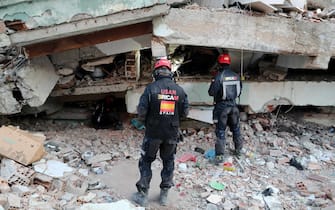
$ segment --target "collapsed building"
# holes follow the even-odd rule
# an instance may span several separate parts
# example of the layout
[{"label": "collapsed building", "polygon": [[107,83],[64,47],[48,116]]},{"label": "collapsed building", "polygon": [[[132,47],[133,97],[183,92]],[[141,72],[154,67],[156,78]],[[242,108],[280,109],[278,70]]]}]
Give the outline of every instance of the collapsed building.
[{"label": "collapsed building", "polygon": [[83,1],[19,0],[12,1],[6,0],[0,2],[0,115],[9,115],[24,112],[35,112],[44,111],[52,113],[68,101],[99,100],[109,94],[125,99],[127,113],[135,113],[138,100],[146,85],[152,81],[152,64],[156,58],[166,56],[172,60],[176,80],[186,91],[192,106],[190,117],[211,123],[211,109],[212,99],[207,92],[212,73],[216,67],[216,58],[222,51],[228,51],[232,57],[233,69],[240,73],[243,80],[243,90],[238,102],[250,112],[264,112],[273,111],[278,105],[307,106],[335,106],[335,86],[335,1],[273,0],[256,1],[198,0],[178,0],[110,1],[98,0],[90,2]]}]

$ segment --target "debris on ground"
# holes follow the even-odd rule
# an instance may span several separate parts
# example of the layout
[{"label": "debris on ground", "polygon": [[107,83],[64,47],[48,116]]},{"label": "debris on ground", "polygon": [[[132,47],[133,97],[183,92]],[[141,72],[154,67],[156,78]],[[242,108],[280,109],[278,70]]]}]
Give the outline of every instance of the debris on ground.
[{"label": "debris on ground", "polygon": [[[255,115],[241,123],[241,129],[244,139],[244,147],[241,157],[237,158],[229,152],[233,149],[232,133],[228,130],[225,161],[218,165],[212,164],[210,160],[213,156],[215,141],[215,127],[211,125],[196,130],[191,127],[183,128],[184,141],[179,143],[176,155],[175,185],[175,189],[182,201],[168,203],[168,209],[306,209],[310,208],[331,209],[335,204],[335,173],[334,169],[335,159],[334,147],[335,135],[330,126],[300,121],[287,115],[283,116]],[[99,176],[114,173],[113,168],[116,163],[128,160],[138,161],[140,157],[140,148],[144,132],[135,127],[130,119],[124,122],[124,130],[100,129],[91,128],[83,123],[72,121],[60,121],[36,119],[25,119],[8,122],[32,133],[40,132],[45,135],[44,148],[45,152],[42,158],[31,163],[24,165],[8,155],[2,153],[0,176],[0,208],[14,209],[112,209],[122,205],[122,209],[145,209],[136,206],[116,189],[109,187]],[[161,168],[162,164],[158,156],[158,160],[154,162],[153,167]],[[157,209],[150,201],[148,209]]]}]

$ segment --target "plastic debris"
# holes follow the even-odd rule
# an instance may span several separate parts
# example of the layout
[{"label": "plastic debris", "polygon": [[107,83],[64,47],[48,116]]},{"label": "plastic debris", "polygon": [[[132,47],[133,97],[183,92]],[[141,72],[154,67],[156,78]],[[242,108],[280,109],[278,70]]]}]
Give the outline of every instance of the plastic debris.
[{"label": "plastic debris", "polygon": [[136,118],[135,118],[131,120],[131,124],[136,128],[139,130],[141,130],[145,129],[145,127],[143,123],[141,122]]},{"label": "plastic debris", "polygon": [[230,162],[224,162],[223,167],[224,165],[223,169],[224,167],[224,170],[229,171],[235,171],[235,168],[234,168],[232,163]]},{"label": "plastic debris", "polygon": [[209,184],[209,186],[213,188],[213,189],[220,190],[218,191],[224,190],[225,187],[224,184],[214,181],[211,181]]},{"label": "plastic debris", "polygon": [[215,156],[215,149],[210,149],[206,151],[205,154],[205,158],[210,160],[214,160]]},{"label": "plastic debris", "polygon": [[192,155],[194,154],[187,153],[185,154],[184,154],[177,160],[180,162],[184,162],[191,161],[196,162],[196,156]]}]

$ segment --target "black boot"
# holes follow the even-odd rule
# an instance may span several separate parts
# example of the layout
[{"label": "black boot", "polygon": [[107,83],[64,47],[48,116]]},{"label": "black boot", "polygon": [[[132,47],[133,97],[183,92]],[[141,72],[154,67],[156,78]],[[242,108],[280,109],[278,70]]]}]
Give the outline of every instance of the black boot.
[{"label": "black boot", "polygon": [[243,141],[240,135],[239,137],[237,137],[233,138],[233,140],[235,148],[234,155],[239,156],[237,157],[241,156],[241,152],[243,145]]},{"label": "black boot", "polygon": [[141,206],[146,207],[148,204],[148,193],[146,192],[140,191],[136,193],[135,193],[132,198],[134,202],[140,205]]},{"label": "black boot", "polygon": [[165,206],[167,205],[167,200],[168,192],[169,188],[162,188],[160,192],[160,196],[159,199],[160,205]]},{"label": "black boot", "polygon": [[223,163],[225,158],[224,159],[224,155],[217,155],[215,158],[214,164],[217,165],[221,165],[219,164]]}]

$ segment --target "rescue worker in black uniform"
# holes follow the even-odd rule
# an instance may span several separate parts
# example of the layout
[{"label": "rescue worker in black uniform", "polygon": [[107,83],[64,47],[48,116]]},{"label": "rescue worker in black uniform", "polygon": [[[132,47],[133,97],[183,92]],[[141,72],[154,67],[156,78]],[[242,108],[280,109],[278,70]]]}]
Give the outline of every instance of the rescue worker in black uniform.
[{"label": "rescue worker in black uniform", "polygon": [[162,206],[167,205],[167,200],[168,190],[174,185],[173,182],[174,162],[177,144],[179,140],[179,133],[180,119],[186,117],[188,113],[189,107],[187,95],[181,87],[174,82],[171,70],[171,64],[169,60],[165,59],[160,59],[155,63],[153,75],[155,81],[147,86],[140,98],[139,104],[137,108],[138,114],[138,119],[144,123],[146,129],[142,145],[141,157],[138,164],[140,173],[140,178],[136,185],[138,192],[133,195],[133,200],[142,206],[146,206],[148,203],[148,192],[152,175],[151,164],[156,159],[156,155],[159,150],[163,164],[163,168],[161,172],[160,195],[159,201]]},{"label": "rescue worker in black uniform", "polygon": [[225,143],[226,145],[225,134],[226,126],[228,125],[233,134],[233,139],[235,150],[235,155],[240,155],[241,150],[243,146],[243,142],[241,136],[239,122],[239,110],[236,103],[236,98],[240,96],[241,92],[242,86],[239,75],[231,70],[230,67],[231,60],[229,54],[225,53],[219,55],[218,60],[219,65],[220,65],[218,74],[214,78],[211,83],[208,91],[209,95],[214,97],[213,121],[216,125],[216,129],[215,131],[217,139],[215,145],[215,163],[217,164],[222,163],[224,159]]}]

